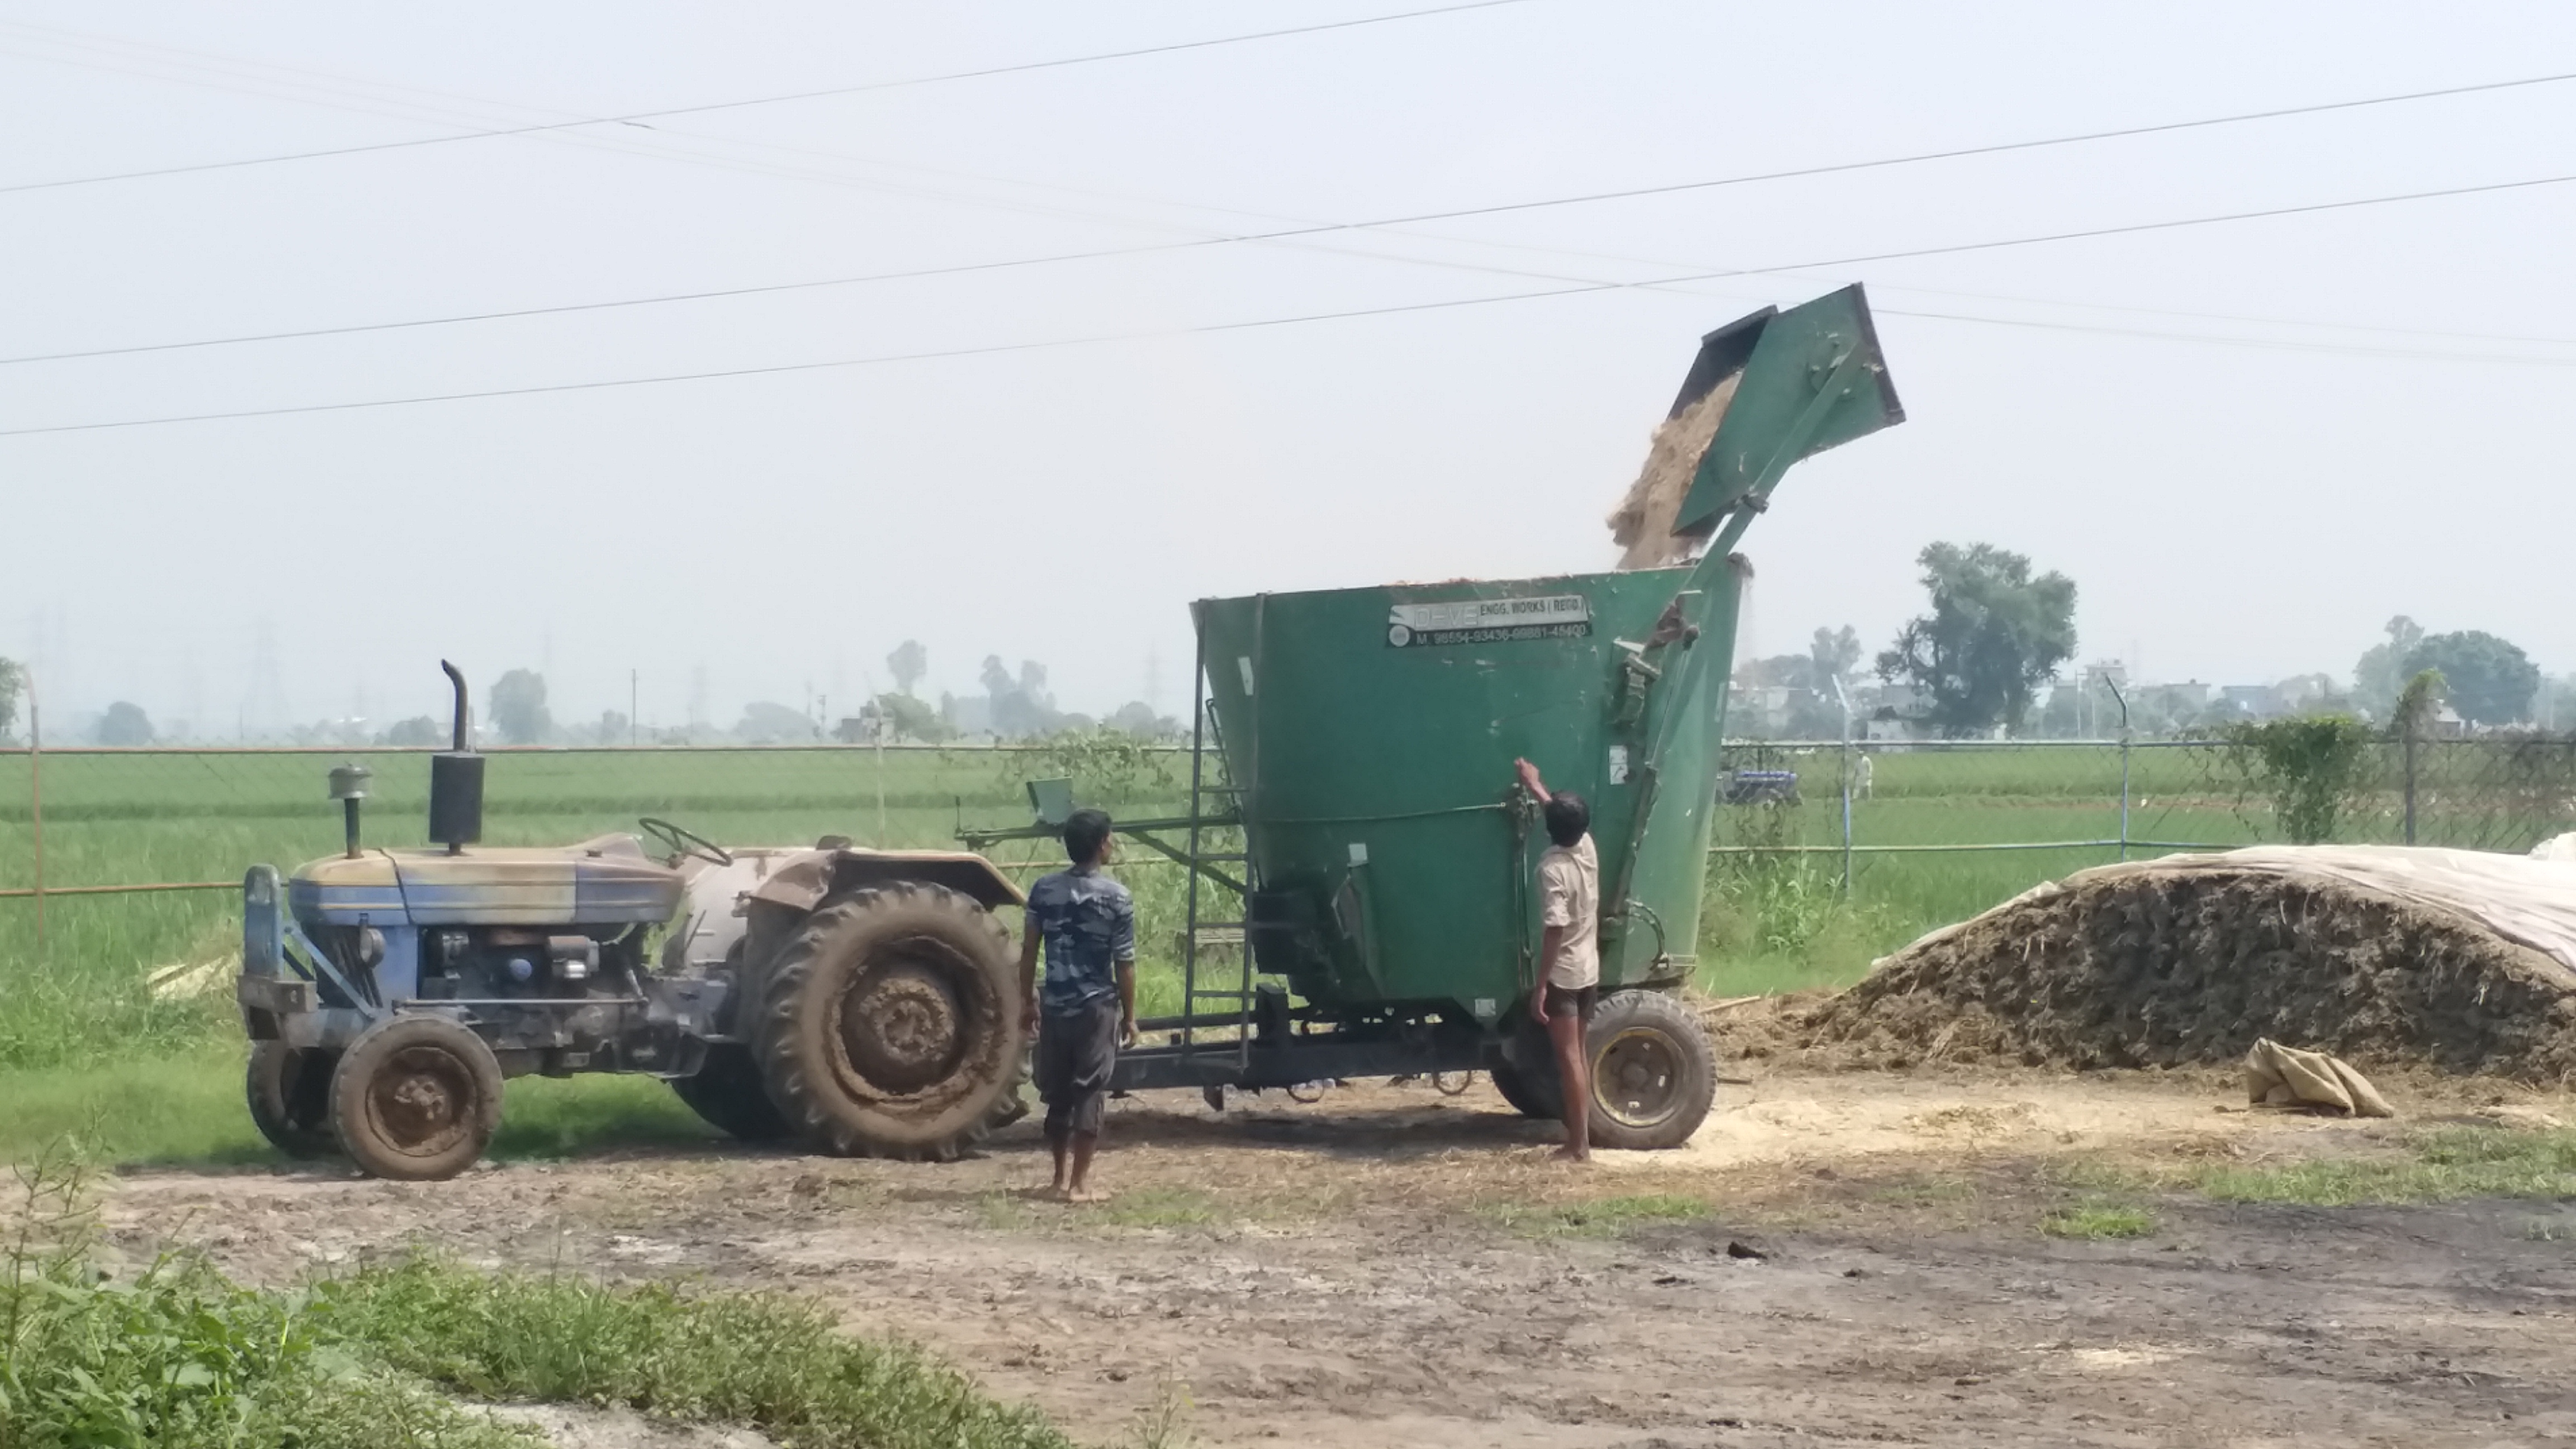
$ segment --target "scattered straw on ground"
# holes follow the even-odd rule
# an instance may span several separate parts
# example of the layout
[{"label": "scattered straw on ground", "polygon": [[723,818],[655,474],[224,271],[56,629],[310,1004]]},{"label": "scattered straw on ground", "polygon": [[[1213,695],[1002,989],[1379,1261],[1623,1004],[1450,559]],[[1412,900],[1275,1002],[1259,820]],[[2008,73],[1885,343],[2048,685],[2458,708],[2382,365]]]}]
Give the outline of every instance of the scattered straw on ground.
[{"label": "scattered straw on ground", "polygon": [[1652,438],[1646,464],[1616,510],[1607,519],[1615,543],[1622,551],[1620,569],[1657,567],[1687,561],[1702,540],[1673,535],[1673,526],[1694,477],[1737,390],[1742,374],[1738,371],[1658,427]]},{"label": "scattered straw on ground", "polygon": [[[2262,1036],[2370,1064],[2560,1083],[2576,1078],[2576,978],[2543,953],[2508,940],[2470,917],[2331,880],[2262,871],[2196,870],[2079,876],[2054,893],[2036,893],[1897,953],[1846,994],[1806,1010],[1782,1011],[1762,1026],[1782,1048],[1840,1050],[1853,1060],[1965,1061],[2090,1068],[2234,1063]],[[1755,1028],[1718,1021],[1721,1031]]]}]

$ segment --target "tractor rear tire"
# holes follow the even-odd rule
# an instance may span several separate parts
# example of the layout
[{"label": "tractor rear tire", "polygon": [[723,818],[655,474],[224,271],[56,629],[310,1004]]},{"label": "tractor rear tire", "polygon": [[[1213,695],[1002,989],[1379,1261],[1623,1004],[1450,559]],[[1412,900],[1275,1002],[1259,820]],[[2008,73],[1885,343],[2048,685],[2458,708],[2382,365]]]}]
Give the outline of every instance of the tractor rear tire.
[{"label": "tractor rear tire", "polygon": [[[1621,990],[1601,998],[1585,1036],[1593,1089],[1587,1132],[1591,1146],[1627,1150],[1652,1150],[1679,1147],[1698,1129],[1713,1104],[1717,1075],[1714,1051],[1700,1023],[1673,993],[1650,990]],[[1525,1114],[1553,1121],[1561,1116],[1561,1085],[1545,1035],[1532,1025],[1515,1045],[1525,1060],[1516,1085],[1529,1101]],[[1495,1070],[1498,1088],[1504,1081],[1503,1069]]]},{"label": "tractor rear tire", "polygon": [[344,1151],[369,1175],[399,1181],[441,1181],[462,1173],[480,1159],[498,1127],[502,1110],[503,1074],[492,1049],[471,1030],[443,1016],[398,1013],[369,1027],[351,1044],[332,1075],[330,1116]]},{"label": "tractor rear tire", "polygon": [[818,1148],[840,1155],[952,1161],[1014,1115],[1026,1032],[1009,933],[991,913],[962,892],[916,882],[899,882],[860,889],[817,910],[769,963],[761,984],[756,1054],[770,1097],[796,1131]]},{"label": "tractor rear tire", "polygon": [[246,1072],[246,1100],[253,1125],[270,1144],[291,1159],[308,1160],[336,1155],[341,1149],[330,1120],[330,1087],[337,1055],[321,1049],[294,1047],[282,1041],[265,1040],[253,1042]]},{"label": "tractor rear tire", "polygon": [[709,1046],[702,1070],[693,1076],[672,1079],[669,1084],[677,1097],[704,1121],[734,1138],[748,1143],[778,1143],[794,1138],[797,1129],[770,1099],[750,1047],[724,1042]]}]

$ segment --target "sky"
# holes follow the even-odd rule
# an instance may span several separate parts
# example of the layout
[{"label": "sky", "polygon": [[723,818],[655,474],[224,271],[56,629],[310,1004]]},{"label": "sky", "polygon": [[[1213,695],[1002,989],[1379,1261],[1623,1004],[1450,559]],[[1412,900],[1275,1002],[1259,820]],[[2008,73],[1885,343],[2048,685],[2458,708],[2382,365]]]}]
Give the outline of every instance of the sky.
[{"label": "sky", "polygon": [[[2391,615],[2507,636],[2553,673],[2576,669],[2576,612],[2565,607],[2567,391],[2576,380],[2576,181],[2023,245],[1987,243],[2576,175],[2576,79],[2178,131],[1560,205],[1521,205],[2576,72],[2576,8],[2550,4],[1836,5],[1517,0],[1393,19],[1445,0],[363,6],[0,2],[0,653],[34,661],[49,714],[129,699],[204,736],[324,717],[440,714],[445,656],[483,687],[510,667],[543,669],[559,719],[636,706],[646,723],[729,722],[752,699],[848,713],[907,637],[929,648],[928,691],[972,692],[984,656],[1042,660],[1061,705],[1102,713],[1135,696],[1186,710],[1193,597],[1468,576],[1504,578],[1609,567],[1604,526],[1705,332],[1755,308],[1865,282],[1907,423],[1799,465],[1744,542],[1758,570],[1739,653],[1791,652],[1822,624],[1882,647],[1923,599],[1912,559],[1932,540],[2001,544],[2077,581],[2080,658],[2124,658],[2141,677],[2247,683],[2351,666]],[[162,345],[570,306],[541,315],[189,348]],[[511,397],[346,406],[538,387]]]}]

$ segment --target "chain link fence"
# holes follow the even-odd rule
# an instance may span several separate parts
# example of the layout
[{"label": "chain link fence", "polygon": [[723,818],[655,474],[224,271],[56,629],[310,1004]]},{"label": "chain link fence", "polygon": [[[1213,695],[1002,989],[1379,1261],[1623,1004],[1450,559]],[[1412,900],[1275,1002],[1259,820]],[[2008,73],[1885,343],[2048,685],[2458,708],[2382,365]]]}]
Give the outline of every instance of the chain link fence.
[{"label": "chain link fence", "polygon": [[[556,844],[631,828],[639,816],[667,816],[719,842],[798,846],[835,834],[866,845],[955,848],[959,826],[1026,823],[1026,780],[1067,774],[1082,781],[1087,799],[1124,813],[1172,814],[1186,810],[1189,756],[1185,748],[1086,738],[1059,744],[987,747],[854,746],[498,750],[488,771],[484,837],[492,845]],[[425,846],[429,749],[88,749],[0,752],[0,903],[23,902],[39,931],[46,906],[65,898],[233,891],[251,863],[293,864],[340,849],[343,823],[326,785],[332,767],[355,763],[370,771],[362,820],[367,845]],[[1037,868],[1053,858],[1036,848],[999,852],[1007,868]]]},{"label": "chain link fence", "polygon": [[[2282,785],[2247,746],[2228,740],[1859,743],[1738,742],[1725,748],[1715,849],[1721,854],[1841,856],[2026,850],[2100,852],[2108,859],[2185,849],[2221,848],[2291,839]],[[2371,742],[2332,791],[2328,840],[2343,843],[2412,844],[2519,853],[2576,825],[2576,736],[2517,735]]]},{"label": "chain link fence", "polygon": [[[1719,860],[1785,862],[1847,896],[1880,865],[1982,857],[2000,866],[1922,903],[1935,919],[1981,892],[1990,899],[2090,863],[2177,850],[2285,840],[2274,789],[2245,750],[2223,741],[1979,742],[1739,743],[1726,746],[1713,840]],[[993,747],[855,746],[500,750],[490,767],[485,836],[490,844],[556,844],[632,827],[637,816],[664,815],[721,842],[796,846],[833,833],[869,845],[954,848],[960,826],[1024,823],[1027,780],[1070,775],[1084,799],[1128,815],[1185,813],[1190,761],[1186,748],[1087,737],[1059,743]],[[338,850],[342,823],[325,786],[332,766],[356,762],[373,772],[363,820],[370,845],[425,845],[428,750],[261,749],[15,750],[0,752],[0,908],[41,932],[47,907],[97,897],[175,897],[234,889],[249,863],[291,864]],[[2339,793],[2330,839],[2519,851],[2576,825],[2576,738],[2533,735],[2372,743]],[[996,853],[1014,872],[1052,868],[1046,842],[1015,842]],[[1878,871],[1891,890],[1925,870]],[[1143,871],[1170,867],[1140,851],[1127,863]]]}]

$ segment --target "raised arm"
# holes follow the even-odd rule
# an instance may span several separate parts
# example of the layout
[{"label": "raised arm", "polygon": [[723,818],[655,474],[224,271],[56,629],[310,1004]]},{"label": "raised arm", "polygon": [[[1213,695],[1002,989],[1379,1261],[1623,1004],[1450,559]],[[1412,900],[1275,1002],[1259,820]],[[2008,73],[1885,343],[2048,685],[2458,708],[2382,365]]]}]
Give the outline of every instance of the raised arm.
[{"label": "raised arm", "polygon": [[1540,804],[1545,805],[1551,798],[1551,793],[1545,785],[1537,767],[1525,758],[1516,758],[1515,766],[1520,782]]}]

